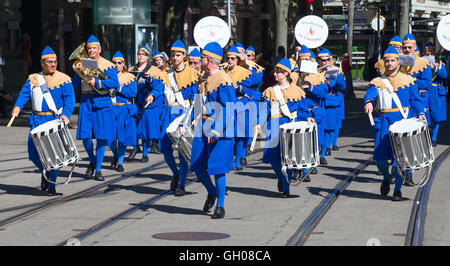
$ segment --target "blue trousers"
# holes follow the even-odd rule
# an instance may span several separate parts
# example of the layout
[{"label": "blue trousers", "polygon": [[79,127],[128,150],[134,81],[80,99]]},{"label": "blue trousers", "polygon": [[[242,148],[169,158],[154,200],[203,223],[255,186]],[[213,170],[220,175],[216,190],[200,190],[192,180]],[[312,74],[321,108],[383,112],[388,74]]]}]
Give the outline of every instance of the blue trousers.
[{"label": "blue trousers", "polygon": [[436,141],[439,127],[439,122],[433,121],[431,121],[430,130],[431,128],[431,139],[432,141]]},{"label": "blue trousers", "polygon": [[111,150],[113,153],[115,158],[118,158],[118,165],[123,165],[123,163],[126,151],[126,146],[125,146],[121,144],[116,141],[113,141],[112,145],[110,146]]},{"label": "blue trousers", "polygon": [[89,158],[91,164],[95,164],[96,166],[96,172],[100,172],[101,174],[101,167],[103,162],[105,151],[107,144],[108,140],[97,140],[96,151],[96,156],[94,155],[94,151],[92,139],[83,139],[83,144],[85,149],[88,154]]},{"label": "blue trousers", "polygon": [[324,141],[322,145],[321,146],[321,151],[320,158],[324,158],[325,156],[326,150],[331,144],[332,139],[333,141],[333,130],[324,130]]},{"label": "blue trousers", "polygon": [[[389,171],[389,164],[387,160],[375,160],[376,164],[379,171],[382,173],[384,182],[385,181],[389,181],[390,183],[391,177]],[[403,183],[403,179],[399,174],[397,170],[398,169],[394,169],[395,182],[394,191],[400,191]],[[395,162],[394,161],[393,166],[395,166]],[[401,173],[404,175],[405,173],[406,172]]]},{"label": "blue trousers", "polygon": [[173,155],[173,152],[166,152],[164,153],[163,153],[165,160],[172,172],[174,176],[179,176],[179,187],[184,187],[187,175],[189,168],[188,164],[182,155],[179,152],[180,167],[179,171],[178,168],[176,164],[175,159]]},{"label": "blue trousers", "polygon": [[242,168],[240,161],[241,158],[246,158],[247,146],[248,143],[250,138],[241,138],[236,137],[235,140],[235,164],[237,168]]},{"label": "blue trousers", "polygon": [[217,195],[217,203],[216,205],[224,208],[224,204],[226,188],[226,178],[225,174],[220,175],[216,175],[214,176],[216,185],[214,186],[210,177],[206,172],[207,171],[197,171],[196,174],[198,178],[203,185],[207,189],[208,195]]}]

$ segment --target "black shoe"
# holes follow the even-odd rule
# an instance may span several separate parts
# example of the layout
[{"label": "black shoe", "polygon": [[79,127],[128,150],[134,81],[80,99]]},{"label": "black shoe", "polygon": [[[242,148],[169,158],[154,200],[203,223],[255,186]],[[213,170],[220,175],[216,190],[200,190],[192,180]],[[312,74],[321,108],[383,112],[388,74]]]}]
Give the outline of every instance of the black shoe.
[{"label": "black shoe", "polygon": [[433,147],[437,147],[437,142],[436,141],[432,141],[432,145]]},{"label": "black shoe", "polygon": [[46,191],[48,188],[49,183],[42,174],[41,179],[41,184],[40,186],[42,191]]},{"label": "black shoe", "polygon": [[130,160],[134,159],[138,151],[135,149],[133,149],[130,153],[128,157],[129,161]]},{"label": "black shoe", "polygon": [[158,145],[159,144],[156,144],[155,151],[156,154],[161,154],[161,151]]},{"label": "black shoe", "polygon": [[55,187],[48,187],[47,195],[48,194],[50,196],[59,196],[64,194],[61,193],[57,193]]},{"label": "black shoe", "polygon": [[203,210],[205,212],[207,212],[213,208],[217,197],[217,195],[208,195],[204,205]]},{"label": "black shoe", "polygon": [[320,158],[320,164],[323,165],[327,165],[327,160],[324,158]]},{"label": "black shoe", "polygon": [[381,195],[387,195],[389,193],[390,189],[390,181],[382,181],[382,183],[380,187],[380,191]]},{"label": "black shoe", "polygon": [[89,164],[89,165],[85,173],[86,176],[91,177],[94,175],[95,170],[96,166],[93,164]]},{"label": "black shoe", "polygon": [[301,177],[303,182],[311,182],[311,180],[309,176],[309,173],[302,173],[302,176]]},{"label": "black shoe", "polygon": [[289,198],[290,197],[290,193],[288,192],[282,192],[282,193],[281,197],[284,198]]},{"label": "black shoe", "polygon": [[246,166],[248,163],[246,158],[245,157],[241,157],[240,162],[242,166]]},{"label": "black shoe", "polygon": [[217,206],[214,211],[214,213],[211,218],[214,219],[219,219],[224,218],[225,214],[225,211],[223,207]]},{"label": "black shoe", "polygon": [[174,176],[173,175],[172,180],[170,184],[170,191],[175,191],[177,189],[179,181],[179,176]]},{"label": "black shoe", "polygon": [[244,169],[241,167],[235,167],[234,170],[236,171],[240,171]]},{"label": "black shoe", "polygon": [[283,182],[279,181],[278,180],[277,187],[278,191],[281,192],[283,191]]},{"label": "black shoe", "polygon": [[299,180],[300,176],[301,178],[301,174],[300,170],[294,169],[293,172],[292,176],[292,180],[295,181]]},{"label": "black shoe", "polygon": [[118,160],[117,156],[116,158],[115,156],[111,162],[111,166],[112,168],[116,168],[117,166]]},{"label": "black shoe", "polygon": [[177,187],[174,194],[176,196],[184,196],[186,193],[185,188],[183,187]]},{"label": "black shoe", "polygon": [[327,156],[331,155],[331,150],[328,148],[327,147],[325,154]]},{"label": "black shoe", "polygon": [[142,163],[147,163],[149,160],[147,156],[143,156],[141,160]]},{"label": "black shoe", "polygon": [[401,191],[394,191],[392,200],[395,201],[399,201],[403,200]]},{"label": "black shoe", "polygon": [[318,171],[316,167],[315,167],[310,170],[310,174],[318,174]]},{"label": "black shoe", "polygon": [[339,147],[337,146],[333,146],[332,149],[333,150],[335,151],[339,150]]},{"label": "black shoe", "polygon": [[105,180],[101,173],[102,172],[96,172],[95,175],[94,180],[99,181],[103,181]]},{"label": "black shoe", "polygon": [[124,168],[123,165],[119,165],[116,167],[116,171],[120,172],[124,172]]},{"label": "black shoe", "polygon": [[414,183],[412,177],[412,173],[406,173],[404,183],[405,186],[414,186]]}]

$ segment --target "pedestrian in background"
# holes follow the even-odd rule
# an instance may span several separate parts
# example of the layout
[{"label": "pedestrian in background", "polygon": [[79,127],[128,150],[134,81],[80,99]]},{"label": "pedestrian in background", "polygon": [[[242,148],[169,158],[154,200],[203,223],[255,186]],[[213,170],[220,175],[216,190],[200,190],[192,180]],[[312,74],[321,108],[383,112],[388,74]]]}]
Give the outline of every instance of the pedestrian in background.
[{"label": "pedestrian in background", "polygon": [[341,64],[341,68],[344,74],[346,81],[346,86],[347,92],[345,96],[346,99],[351,98],[349,99],[353,99],[356,98],[354,93],[353,86],[352,78],[351,65],[349,59],[349,54],[347,53],[345,53]]}]

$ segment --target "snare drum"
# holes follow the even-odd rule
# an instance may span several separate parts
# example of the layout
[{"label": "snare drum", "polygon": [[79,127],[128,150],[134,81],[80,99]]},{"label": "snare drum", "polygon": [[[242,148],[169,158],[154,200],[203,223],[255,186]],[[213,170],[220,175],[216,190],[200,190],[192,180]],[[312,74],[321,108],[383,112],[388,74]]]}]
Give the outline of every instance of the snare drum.
[{"label": "snare drum", "polygon": [[30,134],[39,156],[41,163],[46,171],[57,170],[70,164],[78,162],[79,154],[69,130],[66,124],[62,121],[58,119],[55,119],[39,126],[33,129]]},{"label": "snare drum", "polygon": [[192,146],[194,133],[191,127],[187,126],[184,127],[186,132],[182,137],[178,129],[180,124],[186,116],[182,115],[171,122],[169,126],[167,127],[166,132],[172,142],[172,150],[178,150],[183,157],[189,164],[191,157]]},{"label": "snare drum", "polygon": [[299,122],[294,122],[283,124],[280,128],[280,141],[281,163],[289,169],[307,169],[318,166],[320,161],[318,139],[317,124],[303,121]]},{"label": "snare drum", "polygon": [[389,127],[389,135],[394,156],[394,158],[398,166],[402,171],[422,169],[426,167],[431,166],[435,159],[433,151],[427,122],[416,118],[410,118],[401,120],[394,123]]}]

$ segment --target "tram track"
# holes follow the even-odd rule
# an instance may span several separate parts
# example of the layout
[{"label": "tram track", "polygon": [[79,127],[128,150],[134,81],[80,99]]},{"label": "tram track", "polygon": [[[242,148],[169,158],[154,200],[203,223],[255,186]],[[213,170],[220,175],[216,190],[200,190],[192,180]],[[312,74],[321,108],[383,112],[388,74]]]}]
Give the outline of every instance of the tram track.
[{"label": "tram track", "polygon": [[[91,195],[94,192],[106,187],[124,180],[130,177],[136,176],[143,173],[153,170],[157,167],[165,163],[165,161],[161,161],[157,163],[131,172],[125,173],[114,179],[108,180],[97,185],[83,190],[75,193],[68,196],[61,196],[51,200],[47,200],[39,203],[35,203],[12,207],[0,210],[0,212],[4,212],[17,210],[26,208],[30,207],[33,208],[7,218],[0,221],[0,228],[4,227],[15,222],[23,219],[35,214],[37,214],[49,209],[71,201],[87,197]],[[160,182],[167,182],[166,180]]]}]

